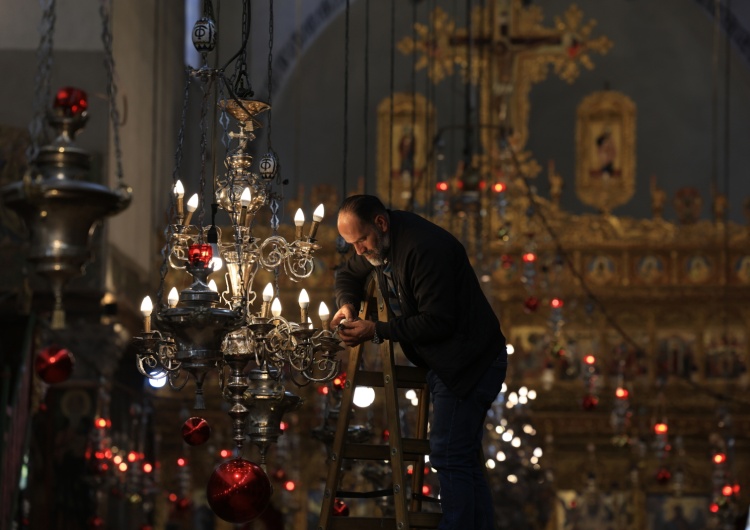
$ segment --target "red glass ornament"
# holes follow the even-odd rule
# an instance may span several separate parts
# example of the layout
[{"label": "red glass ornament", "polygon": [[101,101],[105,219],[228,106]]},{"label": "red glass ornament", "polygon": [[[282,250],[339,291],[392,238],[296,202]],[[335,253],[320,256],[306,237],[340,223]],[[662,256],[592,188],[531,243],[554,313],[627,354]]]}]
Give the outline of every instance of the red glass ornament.
[{"label": "red glass ornament", "polygon": [[492,188],[495,193],[501,193],[505,191],[507,186],[503,183],[498,182],[494,184]]},{"label": "red glass ornament", "polygon": [[86,91],[73,87],[65,87],[58,90],[53,104],[54,108],[59,109],[67,116],[71,117],[83,113],[88,107]]},{"label": "red glass ornament", "polygon": [[210,438],[211,430],[209,423],[204,418],[196,417],[191,417],[182,425],[182,436],[184,441],[191,446],[196,446],[204,443]]},{"label": "red glass ornament", "polygon": [[344,517],[349,516],[349,508],[345,502],[339,499],[335,499],[333,507],[333,516],[342,516]]},{"label": "red glass ornament", "polygon": [[591,410],[595,409],[598,404],[598,398],[591,394],[587,394],[582,401],[582,406],[584,410]]},{"label": "red glass ornament", "polygon": [[533,313],[537,310],[539,305],[539,301],[537,297],[529,296],[524,302],[524,311],[528,313]]},{"label": "red glass ornament", "polygon": [[194,244],[189,246],[188,259],[193,267],[201,267],[205,268],[208,267],[213,256],[212,249],[210,244]]},{"label": "red glass ornament", "polygon": [[219,465],[212,474],[207,485],[207,496],[208,504],[217,516],[226,521],[238,524],[244,523],[254,519],[260,515],[269,504],[272,490],[270,481],[264,470],[254,463],[243,459],[233,459]]},{"label": "red glass ornament", "polygon": [[668,483],[671,479],[671,472],[665,467],[661,467],[656,474],[656,479],[659,484],[664,484]]},{"label": "red glass ornament", "polygon": [[550,302],[550,306],[554,309],[558,309],[563,307],[564,303],[560,298],[552,298]]},{"label": "red glass ornament", "polygon": [[446,181],[441,181],[436,184],[436,187],[437,191],[441,192],[445,192],[449,190],[449,185]]},{"label": "red glass ornament", "polygon": [[334,378],[332,382],[334,387],[335,388],[339,390],[343,390],[346,380],[346,373],[342,371],[339,375]]},{"label": "red glass ornament", "polygon": [[65,348],[54,345],[42,349],[37,356],[35,362],[35,370],[39,377],[47,384],[53,384],[62,382],[66,380],[71,376],[75,360],[71,352]]},{"label": "red glass ornament", "polygon": [[183,511],[185,511],[190,508],[191,504],[192,504],[190,499],[183,497],[178,500],[176,504],[178,510]]}]

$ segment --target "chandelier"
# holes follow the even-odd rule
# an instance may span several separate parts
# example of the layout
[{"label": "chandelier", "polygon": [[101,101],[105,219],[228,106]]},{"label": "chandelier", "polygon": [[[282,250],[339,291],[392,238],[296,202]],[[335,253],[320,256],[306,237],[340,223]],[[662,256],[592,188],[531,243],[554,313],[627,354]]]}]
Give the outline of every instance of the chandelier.
[{"label": "chandelier", "polygon": [[58,90],[50,107],[50,84],[55,13],[55,2],[50,2],[44,7],[41,27],[41,40],[38,52],[38,68],[34,102],[34,115],[29,127],[31,142],[27,152],[28,168],[21,180],[0,189],[0,201],[20,215],[30,234],[29,248],[26,257],[32,271],[45,277],[51,285],[55,301],[50,324],[50,329],[57,330],[65,328],[65,316],[62,299],[64,287],[70,279],[80,275],[91,258],[91,245],[94,233],[105,217],[117,214],[128,206],[131,200],[132,189],[124,183],[119,140],[119,116],[116,105],[116,90],[108,8],[101,9],[110,112],[110,118],[113,136],[117,185],[116,189],[91,181],[91,154],[76,145],[75,138],[88,121],[88,99],[85,91],[72,87],[65,87]]},{"label": "chandelier", "polygon": [[[163,252],[160,284],[155,305],[149,296],[143,300],[144,331],[133,339],[137,349],[137,369],[150,379],[166,378],[172,388],[180,391],[191,379],[195,385],[195,410],[206,409],[203,386],[207,373],[218,370],[222,399],[228,403],[236,457],[220,465],[209,482],[209,504],[217,515],[231,522],[245,522],[252,514],[232,509],[226,495],[243,495],[244,487],[225,488],[238,474],[252,481],[268,480],[260,467],[238,457],[247,438],[260,449],[260,466],[265,467],[268,448],[281,436],[282,415],[299,407],[302,399],[284,387],[287,378],[299,386],[330,381],[341,371],[337,353],[343,349],[336,334],[328,330],[329,311],[324,302],[319,305],[319,327],[309,318],[310,298],[303,288],[299,295],[299,313],[293,319],[282,316],[278,282],[280,273],[297,282],[309,277],[314,269],[313,253],[320,248],[315,238],[324,213],[322,204],[315,209],[308,227],[301,208],[294,217],[293,239],[281,236],[278,214],[282,197],[275,189],[278,182],[278,161],[271,147],[261,159],[256,173],[249,147],[261,125],[257,117],[270,109],[270,104],[255,99],[246,77],[245,46],[235,55],[235,75],[227,76],[224,68],[209,67],[207,57],[216,45],[216,29],[210,0],[205,1],[203,16],[195,25],[192,33],[194,46],[203,55],[202,67],[187,69],[186,107],[190,83],[197,83],[203,96],[201,107],[201,174],[199,190],[184,203],[185,187],[178,177],[185,125],[184,111],[172,188],[172,199]],[[214,120],[223,127],[224,161],[224,173],[211,176],[213,194],[205,193],[206,165],[209,147],[206,117],[211,96],[215,96]],[[193,282],[181,292],[173,287],[164,300],[166,277],[188,274]],[[264,208],[270,211],[270,235],[255,236],[256,214]],[[277,282],[267,284],[261,295],[254,291],[254,278],[259,270],[272,271]],[[243,4],[243,44],[248,42],[249,1]],[[227,288],[221,293],[208,275],[223,273]],[[204,223],[206,201],[210,201],[210,222]],[[218,216],[228,219],[222,226],[217,223]],[[184,439],[195,445],[196,437]],[[235,124],[230,131],[230,116]]]}]

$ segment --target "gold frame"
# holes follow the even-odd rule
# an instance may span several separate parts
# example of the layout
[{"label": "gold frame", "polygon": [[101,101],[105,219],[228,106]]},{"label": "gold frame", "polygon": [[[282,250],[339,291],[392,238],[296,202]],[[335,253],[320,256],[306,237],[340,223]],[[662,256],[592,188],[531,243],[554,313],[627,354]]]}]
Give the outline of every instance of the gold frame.
[{"label": "gold frame", "polygon": [[580,104],[577,111],[576,142],[576,193],[581,201],[607,214],[614,208],[629,201],[635,190],[635,172],[636,162],[635,143],[636,107],[633,101],[624,94],[614,91],[599,91],[588,95]]}]

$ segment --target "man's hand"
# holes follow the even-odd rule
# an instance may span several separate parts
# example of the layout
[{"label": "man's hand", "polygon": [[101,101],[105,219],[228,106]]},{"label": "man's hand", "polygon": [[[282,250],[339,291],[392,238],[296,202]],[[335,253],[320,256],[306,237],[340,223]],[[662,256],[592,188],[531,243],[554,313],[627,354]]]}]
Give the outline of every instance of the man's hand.
[{"label": "man's hand", "polygon": [[351,321],[355,320],[357,316],[357,312],[353,304],[346,304],[339,309],[334,315],[330,323],[330,329],[334,330],[341,322],[344,319]]},{"label": "man's hand", "polygon": [[342,322],[338,332],[340,337],[347,346],[352,347],[372,339],[375,333],[375,322],[368,320],[347,320]]}]

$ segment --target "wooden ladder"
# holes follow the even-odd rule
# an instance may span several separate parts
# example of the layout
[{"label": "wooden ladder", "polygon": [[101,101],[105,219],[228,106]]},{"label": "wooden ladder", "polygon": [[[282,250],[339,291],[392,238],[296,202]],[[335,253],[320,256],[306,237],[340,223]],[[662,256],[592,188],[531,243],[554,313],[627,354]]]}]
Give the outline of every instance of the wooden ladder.
[{"label": "wooden ladder", "polygon": [[[422,496],[424,458],[429,452],[429,441],[427,437],[427,426],[430,401],[425,369],[395,364],[393,347],[389,340],[379,344],[379,352],[382,362],[382,372],[361,370],[360,363],[364,345],[360,344],[350,350],[347,378],[343,391],[337,426],[329,459],[327,478],[321,508],[318,530],[354,529],[359,530],[385,530],[436,529],[441,517],[440,513],[422,511]],[[386,425],[389,432],[388,443],[378,444],[353,443],[347,440],[354,393],[356,386],[383,387],[385,400]],[[338,490],[342,473],[342,466],[347,459],[388,461],[391,470],[392,486],[390,490],[369,492],[373,495]],[[337,498],[393,495],[395,517],[353,517],[333,515],[334,502]],[[398,404],[398,391],[401,387],[418,390],[419,400],[417,413],[416,438],[402,438]],[[364,319],[368,314],[368,306],[374,299],[374,291],[377,295],[378,321],[387,321],[387,309],[375,279],[368,284],[367,295],[360,309],[359,318]],[[410,490],[405,485],[406,463],[413,463]],[[411,499],[407,498],[407,491],[412,491]]]}]

